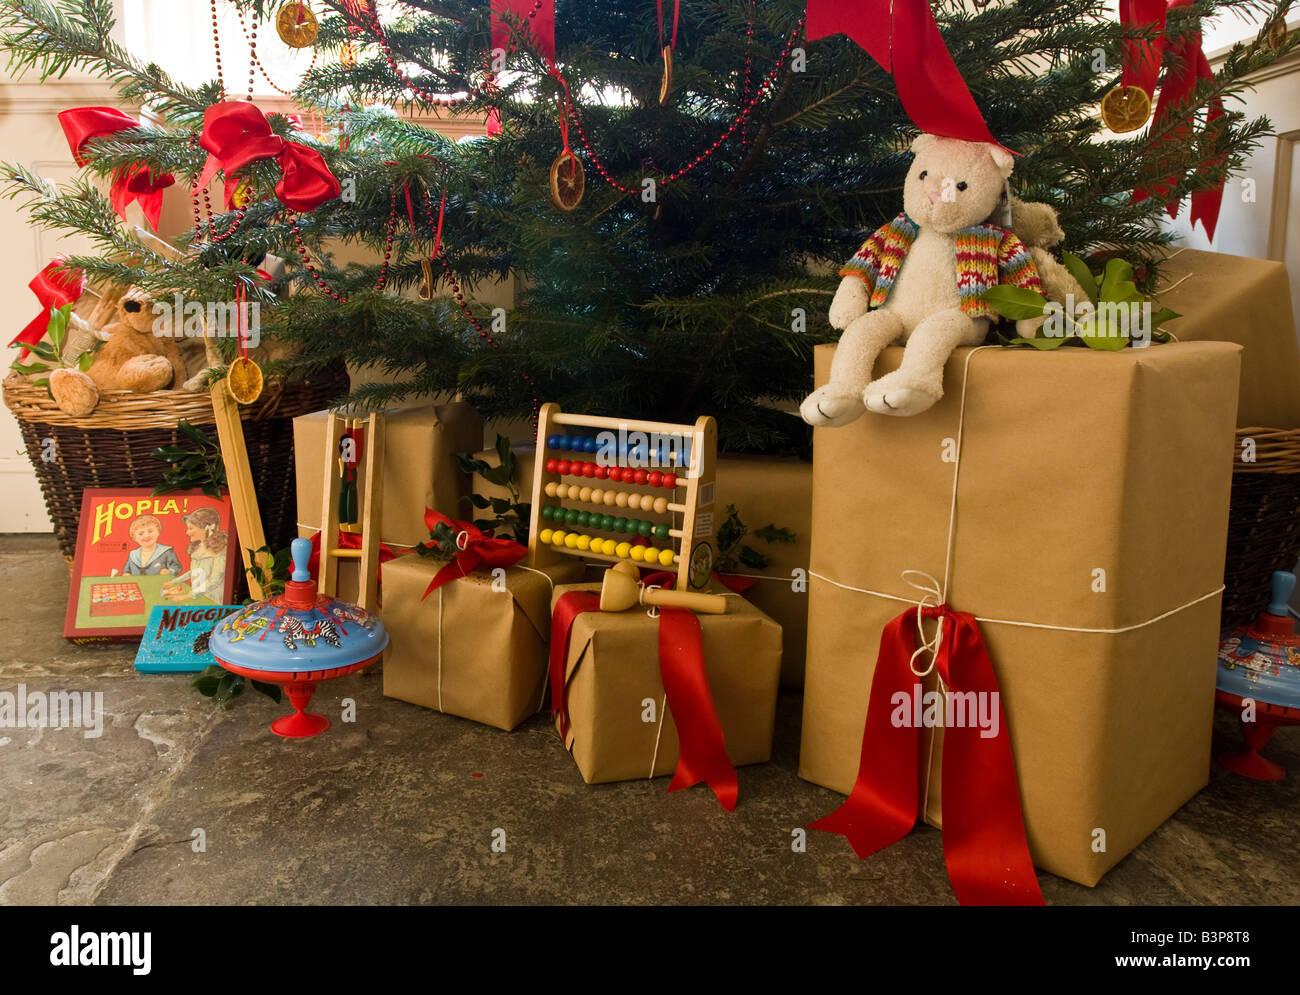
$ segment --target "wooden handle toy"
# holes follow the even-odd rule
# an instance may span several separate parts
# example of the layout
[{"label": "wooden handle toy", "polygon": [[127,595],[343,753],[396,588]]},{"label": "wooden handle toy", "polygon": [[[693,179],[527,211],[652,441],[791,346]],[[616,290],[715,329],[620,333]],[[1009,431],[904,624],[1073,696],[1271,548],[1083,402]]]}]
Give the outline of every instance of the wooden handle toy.
[{"label": "wooden handle toy", "polygon": [[603,581],[599,607],[603,611],[623,611],[641,604],[682,608],[704,614],[726,614],[727,604],[725,596],[652,587],[646,589],[640,585],[637,569],[631,563],[619,563],[607,570]]}]

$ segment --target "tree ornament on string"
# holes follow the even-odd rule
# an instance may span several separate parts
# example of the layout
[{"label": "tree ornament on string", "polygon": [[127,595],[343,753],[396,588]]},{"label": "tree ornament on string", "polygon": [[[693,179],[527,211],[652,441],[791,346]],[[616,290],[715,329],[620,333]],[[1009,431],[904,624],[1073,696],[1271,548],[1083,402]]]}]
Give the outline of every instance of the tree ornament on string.
[{"label": "tree ornament on string", "polygon": [[1167,9],[1166,0],[1119,0],[1119,16],[1121,24],[1127,28],[1144,27],[1156,33],[1156,40],[1135,39],[1123,42],[1123,67],[1119,84],[1104,97],[1099,108],[1103,122],[1112,132],[1123,134],[1138,130],[1148,122],[1162,57],[1163,39]]},{"label": "tree ornament on string", "polygon": [[1268,26],[1265,36],[1265,42],[1270,51],[1278,51],[1286,41],[1288,32],[1284,15],[1279,15],[1272,20]]},{"label": "tree ornament on string", "polygon": [[276,29],[280,38],[287,46],[297,49],[313,46],[319,31],[319,24],[316,16],[303,0],[290,0],[279,9],[276,19]]},{"label": "tree ornament on string", "polygon": [[1101,102],[1099,108],[1103,124],[1111,131],[1117,134],[1124,134],[1138,130],[1146,124],[1150,117],[1152,104],[1148,93],[1139,86],[1122,84],[1109,91]]},{"label": "tree ornament on string", "polygon": [[659,98],[660,105],[665,105],[672,88],[673,76],[673,53],[676,47],[680,10],[680,0],[674,0],[674,7],[671,39],[666,45],[664,41],[663,20],[663,0],[656,0],[658,24],[658,33],[664,66]]},{"label": "tree ornament on string", "polygon": [[574,210],[580,203],[585,191],[585,174],[581,163],[571,149],[568,135],[569,97],[567,84],[556,70],[553,74],[560,82],[564,90],[557,98],[560,128],[563,145],[562,150],[550,167],[549,181],[551,201],[561,210],[567,212]]},{"label": "tree ornament on string", "polygon": [[258,364],[248,356],[248,337],[246,331],[246,302],[244,288],[240,284],[236,289],[235,297],[237,310],[239,355],[230,364],[227,371],[226,386],[231,397],[239,404],[247,405],[256,401],[262,393],[264,382],[263,374]]}]

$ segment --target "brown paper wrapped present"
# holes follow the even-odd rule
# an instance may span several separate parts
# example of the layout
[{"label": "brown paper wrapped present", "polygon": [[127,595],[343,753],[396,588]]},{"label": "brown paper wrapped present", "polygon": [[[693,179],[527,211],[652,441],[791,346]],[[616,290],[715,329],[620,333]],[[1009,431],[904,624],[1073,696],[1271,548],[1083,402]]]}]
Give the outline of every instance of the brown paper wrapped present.
[{"label": "brown paper wrapped present", "polygon": [[[665,700],[659,661],[659,622],[642,609],[623,612],[585,612],[572,622],[565,673],[570,724],[565,742],[587,784],[673,774],[679,755],[677,730]],[[724,734],[727,754],[735,767],[770,760],[780,666],[781,634],[779,625],[741,597],[730,596],[727,615],[699,615],[706,672],[715,709]],[[568,591],[600,589],[589,584],[558,586],[551,605]]]},{"label": "brown paper wrapped present", "polygon": [[[806,573],[810,546],[812,464],[795,459],[740,456],[720,456],[716,464],[716,482],[719,506],[736,505],[741,518],[752,531],[769,524],[795,532],[795,543],[768,543],[749,535],[744,541],[768,557],[769,565],[761,571],[743,568],[737,572],[753,583],[743,592],[747,599],[783,627],[783,644],[781,686],[802,687],[807,617]],[[517,463],[517,485],[526,496],[533,471],[536,448],[531,444],[512,446]],[[473,478],[473,492],[487,498],[506,498],[509,491],[475,474]],[[490,450],[475,454],[495,467],[498,461],[495,452]],[[605,484],[606,488],[636,490],[633,485]]]},{"label": "brown paper wrapped present", "polygon": [[[812,464],[795,459],[739,456],[722,456],[715,465],[719,506],[736,505],[740,518],[751,531],[744,541],[769,559],[768,565],[760,571],[742,566],[735,572],[753,583],[742,592],[749,601],[781,625],[784,639],[781,676],[781,686],[803,687],[808,603],[806,574],[811,543]],[[795,543],[766,542],[754,536],[752,532],[769,524],[794,532]]]},{"label": "brown paper wrapped present", "polygon": [[[381,539],[396,549],[409,548],[429,538],[423,515],[427,507],[457,519],[467,518],[460,498],[470,492],[470,478],[458,467],[454,453],[476,451],[482,447],[482,420],[470,405],[459,402],[387,411]],[[322,411],[294,418],[295,462],[299,534],[308,537],[320,528],[326,412]]]},{"label": "brown paper wrapped present", "polygon": [[541,708],[547,668],[552,586],[578,578],[583,565],[570,560],[541,570],[517,566],[505,569],[503,577],[487,570],[475,571],[441,586],[425,597],[429,583],[446,563],[414,554],[391,559],[383,568],[383,618],[391,640],[383,668],[385,695],[510,731]]},{"label": "brown paper wrapped present", "polygon": [[[855,781],[872,676],[883,626],[921,597],[902,580],[903,570],[923,570],[944,585],[951,608],[978,616],[998,682],[1017,770],[1031,856],[1044,869],[1090,886],[1207,782],[1240,347],[1207,341],[1104,353],[1068,347],[1051,353],[993,348],[958,350],[945,369],[945,397],[931,410],[912,418],[863,417],[847,427],[816,430],[809,630],[800,775],[846,794]],[[933,736],[919,754],[930,759],[921,804],[926,821],[941,826],[941,736]],[[817,383],[825,383],[834,346],[817,349]],[[891,347],[881,357],[877,374],[897,368],[903,350]],[[951,555],[947,554],[955,478],[957,489]]]},{"label": "brown paper wrapped present", "polygon": [[1244,347],[1237,425],[1300,429],[1300,347],[1297,343],[1287,270],[1281,262],[1187,249],[1173,253],[1160,267],[1160,288],[1156,296],[1159,306],[1167,306],[1182,315],[1162,326],[1182,342],[1212,340],[1235,342]]}]

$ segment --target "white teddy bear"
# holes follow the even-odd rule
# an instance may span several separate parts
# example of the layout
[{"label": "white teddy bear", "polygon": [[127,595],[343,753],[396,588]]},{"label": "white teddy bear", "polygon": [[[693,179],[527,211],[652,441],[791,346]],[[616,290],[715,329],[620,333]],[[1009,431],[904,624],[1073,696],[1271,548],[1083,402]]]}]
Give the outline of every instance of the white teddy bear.
[{"label": "white teddy bear", "polygon": [[[829,382],[808,396],[799,409],[804,420],[815,426],[842,426],[867,411],[898,416],[913,415],[928,409],[942,397],[943,365],[957,346],[981,344],[986,335],[992,313],[979,296],[1001,282],[1041,292],[1040,278],[1029,250],[1012,231],[986,222],[998,205],[1013,166],[1012,154],[997,146],[923,134],[911,144],[915,155],[904,184],[904,212],[874,233],[840,272],[842,280],[829,309],[829,322],[843,332],[831,366]],[[898,370],[872,380],[873,365],[883,347],[898,341],[907,345]],[[1035,318],[1016,323],[1019,334],[1031,337],[1045,319]]]}]

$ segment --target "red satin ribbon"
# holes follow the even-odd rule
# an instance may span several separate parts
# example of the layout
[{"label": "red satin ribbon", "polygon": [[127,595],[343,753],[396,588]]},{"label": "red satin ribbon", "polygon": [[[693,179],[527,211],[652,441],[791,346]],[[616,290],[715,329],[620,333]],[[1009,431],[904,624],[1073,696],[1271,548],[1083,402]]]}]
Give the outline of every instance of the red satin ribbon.
[{"label": "red satin ribbon", "polygon": [[[660,608],[658,646],[661,682],[678,732],[679,756],[668,793],[705,782],[726,811],[733,811],[738,801],[738,777],[726,751],[725,738],[707,680],[699,619],[684,609]],[[557,600],[552,619],[549,674],[551,690],[552,715],[557,717],[561,737],[567,738],[570,722],[568,711],[566,673],[572,624],[581,613],[599,610],[599,594],[569,591]],[[644,585],[671,584],[674,576],[658,572],[643,579]]]},{"label": "red satin ribbon", "polygon": [[[1140,86],[1150,97],[1154,92],[1163,54],[1166,48],[1172,57],[1162,84],[1152,123],[1152,128],[1160,128],[1176,107],[1186,102],[1192,95],[1198,80],[1214,79],[1214,75],[1202,48],[1201,32],[1197,31],[1176,43],[1164,35],[1167,10],[1190,6],[1193,0],[1120,0],[1120,22],[1127,26],[1157,29],[1160,33],[1154,41],[1126,43],[1121,84]],[[1199,220],[1209,240],[1213,240],[1221,207],[1225,180],[1215,186],[1192,194],[1189,220],[1193,228]],[[1180,177],[1174,175],[1154,184],[1150,190],[1133,190],[1132,201],[1139,202],[1150,196],[1166,199]],[[1186,143],[1191,129],[1190,117],[1161,137],[1155,149],[1169,142]],[[1216,97],[1211,100],[1206,113],[1207,127],[1224,115],[1222,100]],[[1220,156],[1199,166],[1197,172],[1209,172],[1222,163]],[[1171,200],[1165,206],[1171,218],[1177,217],[1181,201]]]},{"label": "red satin ribbon", "polygon": [[[125,222],[127,206],[134,201],[139,203],[151,227],[157,230],[162,204],[162,191],[174,183],[174,176],[169,173],[155,177],[147,164],[137,164],[115,169],[109,197],[115,211]],[[136,120],[116,109],[105,107],[82,107],[59,112],[58,117],[77,166],[84,166],[87,160],[82,154],[83,146],[91,139],[142,127]]]},{"label": "red satin ribbon", "polygon": [[837,33],[846,34],[893,76],[905,113],[922,132],[963,140],[997,145],[943,40],[927,0],[807,0],[807,39],[811,41]]},{"label": "red satin ribbon", "polygon": [[[974,723],[944,728],[942,767],[943,838],[945,862],[953,889],[962,905],[1044,905],[1029,854],[1011,746],[999,697],[997,736],[985,737]],[[923,730],[893,723],[894,695],[902,691],[910,699],[919,680],[910,669],[916,630],[915,609],[910,609],[885,625],[872,684],[856,783],[846,802],[835,812],[811,824],[810,828],[844,835],[861,858],[895,843],[912,829],[918,816],[918,754]],[[943,633],[934,666],[952,694],[975,692],[976,699],[998,693],[996,678],[975,618],[942,605],[922,608],[922,617],[939,620]]]},{"label": "red satin ribbon", "polygon": [[[382,564],[398,556],[410,554],[395,550],[381,541],[379,548],[377,586],[381,586],[382,580]],[[309,570],[313,576],[319,576],[319,563],[321,542],[320,538],[321,532],[317,531],[311,538],[311,553],[309,559]],[[337,548],[359,550],[362,545],[362,538],[361,534],[339,531],[337,542]]]},{"label": "red satin ribbon", "polygon": [[[283,173],[275,188],[278,199],[292,210],[307,212],[340,195],[341,187],[320,153],[300,143],[289,141],[275,134],[263,112],[251,103],[240,101],[214,104],[206,109],[200,145],[210,153],[195,189],[203,189],[210,183],[218,169],[224,170],[227,178],[255,161],[275,158]],[[228,183],[225,207],[230,208]]]},{"label": "red satin ribbon", "polygon": [[465,536],[464,546],[458,546],[458,551],[450,562],[435,575],[422,597],[426,597],[440,586],[465,576],[479,567],[508,568],[516,564],[527,552],[527,547],[511,539],[493,537],[483,532],[471,523],[458,521],[431,509],[426,509],[425,522],[430,532],[440,523]]},{"label": "red satin ribbon", "polygon": [[[525,31],[531,30],[539,52],[545,59],[554,61],[555,55],[555,0],[542,0],[540,7],[535,0],[491,0],[490,12],[492,49],[508,50],[510,39],[510,25],[503,17],[511,14]],[[536,6],[536,12],[533,17],[529,17]]]},{"label": "red satin ribbon", "polygon": [[29,286],[42,306],[41,312],[10,342],[10,346],[23,345],[19,362],[25,362],[31,347],[44,337],[53,310],[76,301],[82,294],[84,286],[84,271],[73,268],[64,268],[63,257],[56,257],[29,282]]},{"label": "red satin ribbon", "polygon": [[742,595],[756,584],[756,578],[733,574],[723,574],[713,570],[712,575],[720,583],[734,593]]}]

